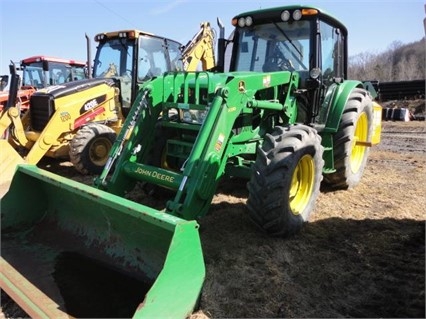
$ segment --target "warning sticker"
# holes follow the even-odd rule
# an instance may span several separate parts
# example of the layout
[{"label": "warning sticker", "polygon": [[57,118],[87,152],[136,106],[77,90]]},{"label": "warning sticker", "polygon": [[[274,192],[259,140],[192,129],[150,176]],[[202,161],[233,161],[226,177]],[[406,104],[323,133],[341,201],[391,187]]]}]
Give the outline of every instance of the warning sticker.
[{"label": "warning sticker", "polygon": [[219,152],[221,150],[225,137],[223,133],[220,133],[217,140],[215,144],[215,150]]}]

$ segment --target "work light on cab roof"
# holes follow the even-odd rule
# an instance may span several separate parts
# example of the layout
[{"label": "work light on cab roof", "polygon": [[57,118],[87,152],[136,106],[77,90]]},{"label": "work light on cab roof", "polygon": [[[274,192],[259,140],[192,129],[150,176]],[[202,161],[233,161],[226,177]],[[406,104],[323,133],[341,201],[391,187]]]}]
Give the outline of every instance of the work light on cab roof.
[{"label": "work light on cab roof", "polygon": [[[304,9],[289,10],[285,10],[281,12],[280,17],[282,21],[287,22],[292,20],[297,21],[301,19],[305,16],[312,16],[318,14],[318,10],[317,9],[309,8],[302,8]],[[253,16],[249,15],[244,17],[235,18],[231,21],[233,26],[237,26],[237,25],[242,28],[251,26],[253,23]],[[275,12],[274,15],[275,13],[278,17],[279,12]]]}]

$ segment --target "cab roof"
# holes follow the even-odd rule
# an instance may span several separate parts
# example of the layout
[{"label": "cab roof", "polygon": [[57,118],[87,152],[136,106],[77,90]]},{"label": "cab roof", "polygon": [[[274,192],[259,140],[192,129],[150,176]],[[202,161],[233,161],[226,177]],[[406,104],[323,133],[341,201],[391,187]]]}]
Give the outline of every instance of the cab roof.
[{"label": "cab roof", "polygon": [[38,62],[48,61],[49,62],[54,62],[64,64],[76,65],[81,66],[85,66],[86,62],[79,61],[71,59],[66,59],[48,56],[40,55],[36,55],[38,56],[34,56],[26,58],[22,60],[21,59],[21,64],[28,64]]},{"label": "cab roof", "polygon": [[[247,12],[242,13],[234,17],[233,19],[237,19],[241,17],[252,16],[253,18],[258,17],[262,19],[271,19],[276,17],[280,17],[281,12],[285,10],[293,11],[299,9],[299,10],[306,9],[314,9],[318,11],[317,15],[323,20],[328,21],[340,28],[347,35],[347,29],[343,23],[336,18],[325,11],[317,7],[309,5],[289,5],[287,6],[283,6],[264,9],[255,10]],[[279,15],[277,16],[277,12]]]}]

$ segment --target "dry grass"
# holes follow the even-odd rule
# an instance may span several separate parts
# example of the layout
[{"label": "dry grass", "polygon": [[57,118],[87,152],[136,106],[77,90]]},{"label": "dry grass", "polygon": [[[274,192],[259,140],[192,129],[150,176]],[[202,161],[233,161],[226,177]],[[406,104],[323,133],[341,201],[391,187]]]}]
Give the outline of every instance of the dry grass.
[{"label": "dry grass", "polygon": [[[235,181],[224,184],[215,197],[209,214],[199,222],[207,273],[198,311],[191,315],[192,319],[216,318],[339,317],[425,317],[425,236],[426,136],[425,122],[384,122],[383,127],[382,143],[372,150],[364,177],[360,185],[348,191],[328,192],[321,193],[311,220],[298,235],[289,239],[271,238],[259,231],[248,219],[245,209],[247,194],[244,182]],[[7,318],[25,315],[2,293],[2,306]]]}]

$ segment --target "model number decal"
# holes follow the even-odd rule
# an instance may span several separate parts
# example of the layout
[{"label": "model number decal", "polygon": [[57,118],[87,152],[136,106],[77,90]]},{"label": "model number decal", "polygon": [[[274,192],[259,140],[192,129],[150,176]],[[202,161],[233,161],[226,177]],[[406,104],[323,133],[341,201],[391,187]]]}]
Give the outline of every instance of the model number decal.
[{"label": "model number decal", "polygon": [[62,122],[65,122],[71,119],[71,116],[69,112],[61,112],[60,114],[60,118]]},{"label": "model number decal", "polygon": [[100,96],[89,100],[84,103],[80,110],[80,114],[82,114],[90,110],[95,108],[99,105],[106,101],[106,95],[102,95]]}]

